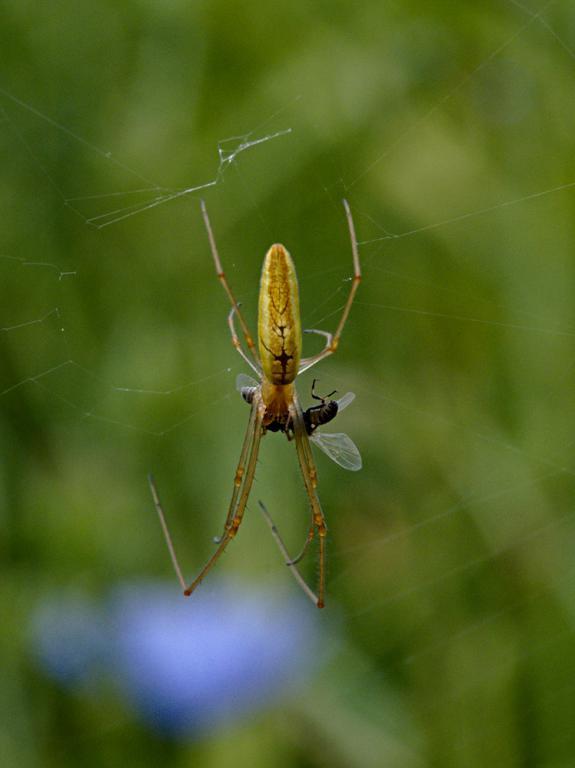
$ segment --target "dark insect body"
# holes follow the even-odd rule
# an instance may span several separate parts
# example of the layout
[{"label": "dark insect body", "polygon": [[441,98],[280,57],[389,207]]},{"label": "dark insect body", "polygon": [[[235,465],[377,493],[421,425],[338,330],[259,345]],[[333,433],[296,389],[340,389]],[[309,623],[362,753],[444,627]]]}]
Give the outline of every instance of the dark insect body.
[{"label": "dark insect body", "polygon": [[[337,401],[328,399],[337,392],[336,391],[330,392],[328,396],[322,397],[315,394],[315,385],[317,381],[314,379],[312,386],[312,397],[320,401],[320,405],[312,406],[307,409],[303,412],[303,419],[307,435],[311,436],[317,428],[333,420],[337,415],[339,407]],[[293,435],[293,425],[290,418],[283,420],[274,420],[265,426],[265,431],[276,432],[285,432],[290,440]],[[241,393],[242,397],[247,403],[252,404],[257,387],[249,386],[241,387]]]}]

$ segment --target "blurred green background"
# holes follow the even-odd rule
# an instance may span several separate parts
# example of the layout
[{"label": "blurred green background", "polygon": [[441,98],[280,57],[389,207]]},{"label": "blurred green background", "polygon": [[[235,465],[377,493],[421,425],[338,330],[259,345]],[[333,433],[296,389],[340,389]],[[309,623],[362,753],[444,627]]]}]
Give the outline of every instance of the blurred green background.
[{"label": "blurred green background", "polygon": [[[133,2],[2,4],[0,326],[2,667],[0,745],[2,766],[132,765],[219,766],[575,766],[574,412],[575,10],[570,3],[322,2]],[[202,565],[223,522],[248,411],[234,389],[235,376],[246,368],[231,346],[226,325],[227,300],[214,275],[198,202],[204,196],[227,274],[254,325],[261,260],[271,242],[284,242],[299,269],[303,326],[334,329],[351,273],[351,253],[341,201],[349,198],[361,243],[364,279],[337,355],[314,370],[323,391],[354,391],[358,399],[336,422],[361,448],[365,469],[352,475],[319,456],[320,494],[329,525],[327,609],[316,618],[340,644],[299,694],[194,742],[171,741],[144,727],[114,694],[94,698],[61,689],[39,669],[30,652],[27,626],[43,595],[78,588],[96,597],[124,579],[173,577],[146,483],[146,472],[154,471],[187,575]],[[297,591],[256,508],[263,497],[293,550],[304,538],[309,515],[292,445],[271,434],[263,442],[256,484],[244,526],[217,570],[244,586],[271,582]],[[159,197],[215,181],[214,185],[140,211]],[[313,584],[316,567],[311,555],[301,569]],[[310,374],[298,386],[304,403],[309,405]],[[309,354],[322,340],[305,338]]]}]

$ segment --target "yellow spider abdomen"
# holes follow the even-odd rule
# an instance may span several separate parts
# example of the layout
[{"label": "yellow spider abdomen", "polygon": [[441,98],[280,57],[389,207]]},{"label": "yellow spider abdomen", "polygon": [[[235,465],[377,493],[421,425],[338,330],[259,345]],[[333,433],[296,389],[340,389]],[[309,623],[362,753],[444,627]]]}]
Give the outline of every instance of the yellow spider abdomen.
[{"label": "yellow spider abdomen", "polygon": [[260,286],[258,322],[259,350],[264,378],[273,385],[285,385],[293,382],[298,372],[302,345],[298,285],[294,264],[287,250],[280,244],[274,244],[269,249],[264,260]]}]

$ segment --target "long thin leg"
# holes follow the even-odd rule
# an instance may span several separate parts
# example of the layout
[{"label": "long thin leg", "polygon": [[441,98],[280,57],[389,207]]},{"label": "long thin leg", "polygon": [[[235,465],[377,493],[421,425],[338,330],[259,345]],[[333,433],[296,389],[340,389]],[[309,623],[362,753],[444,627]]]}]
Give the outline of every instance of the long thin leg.
[{"label": "long thin leg", "polygon": [[300,587],[304,592],[317,607],[318,604],[318,596],[312,591],[299,572],[294,561],[290,556],[278,530],[266,507],[262,501],[257,501],[279,549],[283,556],[286,564],[289,568]]},{"label": "long thin leg", "polygon": [[232,307],[228,316],[228,323],[232,339],[232,343],[234,347],[245,361],[260,378],[261,376],[261,371],[253,361],[247,356],[242,347],[238,336],[235,329],[234,319],[234,315],[236,311],[236,307]]},{"label": "long thin leg", "polygon": [[216,270],[217,276],[228,296],[232,306],[237,314],[249,350],[256,364],[260,363],[255,343],[244,318],[240,311],[238,303],[232,291],[222,267],[206,207],[205,203],[202,199],[201,204],[202,215],[207,232],[211,250]]},{"label": "long thin leg", "polygon": [[300,363],[300,367],[299,372],[306,370],[324,358],[332,354],[337,350],[342,332],[347,320],[358,288],[362,278],[357,241],[354,223],[348,202],[344,198],[343,203],[345,209],[352,249],[354,272],[349,294],[337,327],[335,333],[332,335],[327,332],[313,329],[307,332],[319,333],[326,336],[327,341],[323,350],[313,357],[304,359]]},{"label": "long thin leg", "polygon": [[[185,595],[189,595],[201,580],[209,568],[221,553],[230,539],[234,537],[241,520],[253,479],[261,435],[261,420],[262,416],[258,414],[260,400],[258,396],[254,398],[247,429],[234,479],[234,486],[222,535],[217,540],[220,546],[200,575],[194,582],[191,587],[187,587],[179,564],[162,505],[152,475],[147,476],[153,499],[176,574]],[[241,510],[242,497],[238,504],[238,497],[242,488],[245,494],[245,499]],[[235,526],[234,534],[228,535],[230,529],[239,515],[239,521]],[[250,462],[246,472],[246,464],[248,453],[250,453]],[[249,476],[252,463],[251,478]],[[253,456],[255,447],[255,459]]]},{"label": "long thin leg", "polygon": [[332,352],[337,349],[338,343],[349,314],[356,293],[362,278],[357,241],[354,223],[348,201],[344,199],[343,202],[346,214],[348,225],[352,250],[354,269],[354,273],[349,295],[332,342]]},{"label": "long thin leg", "polygon": [[173,566],[183,591],[186,589],[186,583],[183,577],[169,530],[163,508],[160,501],[153,477],[149,473],[148,480],[155,507],[159,517],[161,525],[171,558]]},{"label": "long thin leg", "polygon": [[[297,454],[311,508],[313,528],[317,531],[319,542],[319,565],[318,588],[317,593],[318,597],[317,604],[318,608],[324,607],[325,584],[325,541],[327,533],[327,528],[318,495],[316,491],[317,481],[317,472],[304,423],[302,410],[296,398],[289,408],[294,430]],[[304,547],[304,551],[307,547],[309,540]]]},{"label": "long thin leg", "polygon": [[317,488],[317,471],[303,416],[303,412],[296,392],[294,392],[292,407],[292,422],[294,426],[294,434],[296,438],[296,448],[298,444],[297,437],[303,433],[307,439],[300,441],[300,446],[304,456],[308,473],[313,489]]},{"label": "long thin leg", "polygon": [[[305,458],[305,465],[306,469],[302,468],[302,473],[304,473],[304,482],[306,472],[313,490],[317,487],[317,472],[310,444],[308,439],[303,439],[301,445],[301,449]],[[312,503],[312,514],[310,526],[306,539],[302,548],[296,557],[291,561],[295,565],[300,562],[305,555],[315,535],[316,525],[316,520],[314,508]],[[296,393],[294,396],[294,409],[301,414],[301,407]],[[307,438],[307,432],[302,416],[303,428]],[[296,440],[296,449],[298,444]],[[298,459],[299,457],[299,449],[298,451]]]},{"label": "long thin leg", "polygon": [[[265,410],[258,396],[256,395],[251,409],[255,412],[255,419],[253,425],[253,434],[245,474],[241,472],[241,493],[237,484],[234,490],[234,495],[237,501],[233,510],[228,513],[228,518],[218,547],[192,583],[184,591],[185,596],[190,596],[223,553],[229,543],[236,535],[241,523],[254,479],[262,433],[262,423]],[[237,480],[239,472],[235,474]]]},{"label": "long thin leg", "polygon": [[228,509],[228,511],[224,525],[223,534],[217,540],[218,544],[225,535],[225,532],[233,517],[237,503],[238,496],[243,483],[245,472],[247,458],[254,435],[254,430],[257,417],[257,403],[252,402],[249,419],[234,478],[234,486]]},{"label": "long thin leg", "polygon": [[325,356],[329,355],[333,339],[333,334],[329,332],[317,329],[304,329],[304,333],[314,333],[325,337],[326,341],[323,350],[317,355],[307,358],[302,359],[299,366],[298,375],[302,373],[314,365]]}]

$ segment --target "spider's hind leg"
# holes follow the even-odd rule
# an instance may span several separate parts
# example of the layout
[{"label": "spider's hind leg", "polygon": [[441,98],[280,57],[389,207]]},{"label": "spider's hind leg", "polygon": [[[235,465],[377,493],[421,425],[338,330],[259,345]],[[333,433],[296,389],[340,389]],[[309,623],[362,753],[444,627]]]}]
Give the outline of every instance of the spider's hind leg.
[{"label": "spider's hind leg", "polygon": [[291,558],[277,527],[274,522],[264,503],[260,500],[258,503],[279,549],[284,559],[285,563],[290,569],[294,577],[304,592],[317,607],[321,607],[317,595],[311,589],[305,581],[296,566],[297,559]]}]

